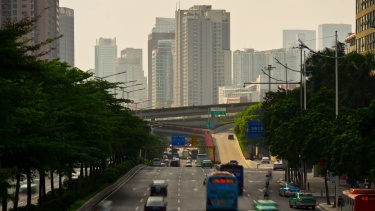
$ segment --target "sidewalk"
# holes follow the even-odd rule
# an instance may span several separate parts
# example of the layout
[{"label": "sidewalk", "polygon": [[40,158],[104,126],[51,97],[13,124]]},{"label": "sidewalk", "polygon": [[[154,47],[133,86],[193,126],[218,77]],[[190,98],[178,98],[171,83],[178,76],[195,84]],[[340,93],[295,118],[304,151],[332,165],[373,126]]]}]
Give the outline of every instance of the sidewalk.
[{"label": "sidewalk", "polygon": [[[320,198],[325,198],[326,196],[325,186],[324,181],[324,177],[315,177],[314,178],[313,173],[308,173],[307,176],[307,182],[309,185],[309,190],[307,190],[315,196],[313,197]],[[340,209],[336,208],[333,208],[334,201],[335,195],[335,184],[330,182],[331,181],[327,181],[329,195],[331,204],[327,205],[326,203],[322,203],[316,206],[320,209],[328,211],[336,211]],[[261,164],[257,162],[258,160],[253,161],[251,160],[247,160],[251,168],[264,169],[268,169],[272,168],[272,165],[268,164]],[[350,186],[346,184],[345,183],[344,185],[345,181],[341,181],[339,185],[339,189],[338,193],[341,195],[342,191],[350,188]],[[280,178],[277,182],[281,185],[285,185],[286,182],[284,178]]]},{"label": "sidewalk", "polygon": [[[323,177],[313,177],[313,173],[308,173],[307,176],[307,181],[310,187],[308,191],[314,195],[314,197],[319,198],[325,198],[326,196],[325,186]],[[329,195],[331,204],[327,205],[326,203],[322,203],[316,206],[320,209],[323,210],[332,211],[336,211],[340,209],[336,208],[333,208],[334,201],[335,195],[335,184],[330,182],[331,181],[327,181]],[[341,181],[339,185],[339,189],[338,194],[340,194],[341,196],[342,191],[351,188],[346,184],[344,184],[344,181]],[[284,178],[283,178],[279,180],[280,185],[281,184],[285,184],[285,182]]]}]

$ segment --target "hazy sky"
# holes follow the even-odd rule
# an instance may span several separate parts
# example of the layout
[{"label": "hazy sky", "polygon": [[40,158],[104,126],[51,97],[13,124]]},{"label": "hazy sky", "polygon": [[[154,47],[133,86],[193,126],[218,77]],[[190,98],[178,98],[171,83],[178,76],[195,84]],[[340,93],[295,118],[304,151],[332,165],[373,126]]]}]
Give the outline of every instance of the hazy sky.
[{"label": "hazy sky", "polygon": [[355,27],[355,0],[182,0],[178,1],[174,0],[60,0],[60,7],[67,7],[74,10],[75,20],[75,66],[85,71],[96,67],[94,62],[96,40],[101,37],[106,38],[116,38],[118,53],[125,48],[143,48],[143,69],[147,77],[147,46],[148,36],[155,24],[156,17],[174,18],[175,8],[187,9],[195,5],[212,5],[212,9],[225,9],[231,15],[231,51],[240,50],[244,48],[253,48],[258,51],[282,48],[282,29],[288,29],[317,30],[319,24],[351,24],[354,31]]}]

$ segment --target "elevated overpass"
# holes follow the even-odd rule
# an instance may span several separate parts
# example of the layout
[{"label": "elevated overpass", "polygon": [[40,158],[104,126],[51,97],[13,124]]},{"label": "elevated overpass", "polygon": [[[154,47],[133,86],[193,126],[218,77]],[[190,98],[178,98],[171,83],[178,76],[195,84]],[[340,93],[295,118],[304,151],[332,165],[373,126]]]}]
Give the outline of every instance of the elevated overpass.
[{"label": "elevated overpass", "polygon": [[259,103],[257,102],[249,102],[245,103],[222,104],[209,105],[180,107],[155,109],[141,110],[134,111],[134,114],[139,117],[143,119],[151,119],[151,121],[155,121],[154,120],[159,118],[178,117],[197,116],[210,114],[211,108],[226,108],[226,113],[228,114],[233,113],[237,113],[242,111],[246,108],[250,107],[250,106]]}]

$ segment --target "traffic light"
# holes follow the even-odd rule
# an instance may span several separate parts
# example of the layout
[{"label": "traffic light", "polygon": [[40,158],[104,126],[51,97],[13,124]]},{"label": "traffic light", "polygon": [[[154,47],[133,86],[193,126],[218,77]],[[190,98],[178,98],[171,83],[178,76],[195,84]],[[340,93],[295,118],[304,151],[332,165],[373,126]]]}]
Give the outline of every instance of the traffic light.
[{"label": "traffic light", "polygon": [[193,147],[197,146],[197,136],[196,135],[192,135],[191,139],[191,143]]}]

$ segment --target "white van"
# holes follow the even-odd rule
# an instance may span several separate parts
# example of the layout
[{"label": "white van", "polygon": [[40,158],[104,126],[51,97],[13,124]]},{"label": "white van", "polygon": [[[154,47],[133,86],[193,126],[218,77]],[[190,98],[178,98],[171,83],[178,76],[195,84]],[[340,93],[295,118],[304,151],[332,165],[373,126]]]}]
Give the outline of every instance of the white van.
[{"label": "white van", "polygon": [[153,161],[153,166],[161,166],[161,159],[159,158],[154,158]]}]

